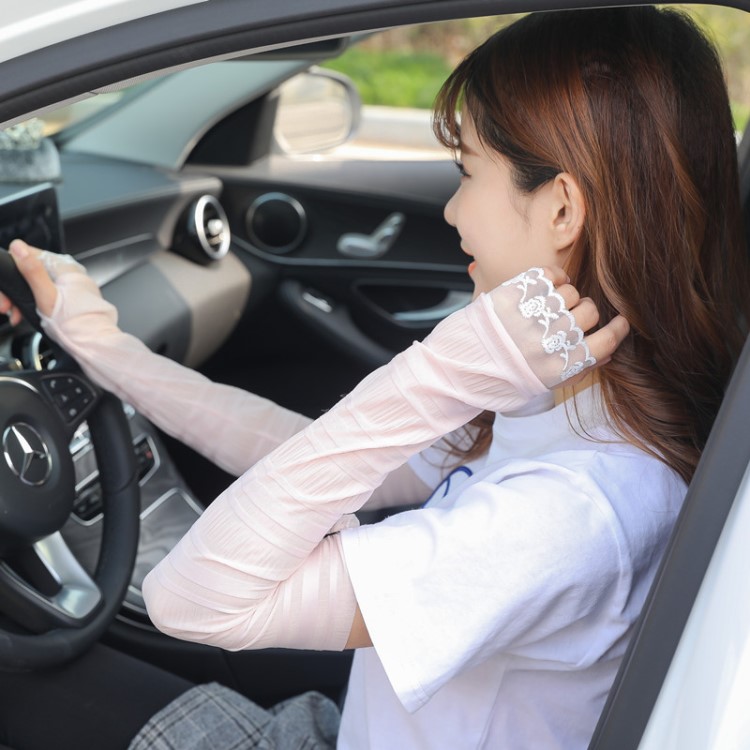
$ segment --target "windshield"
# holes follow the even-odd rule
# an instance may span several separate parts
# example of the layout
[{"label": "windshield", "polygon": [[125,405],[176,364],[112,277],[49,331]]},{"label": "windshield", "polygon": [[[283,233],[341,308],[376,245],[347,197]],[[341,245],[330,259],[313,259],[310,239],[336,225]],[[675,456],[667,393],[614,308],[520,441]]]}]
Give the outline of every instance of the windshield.
[{"label": "windshield", "polygon": [[45,135],[50,136],[69,126],[79,123],[95,114],[111,107],[119,101],[125,94],[125,90],[116,92],[96,95],[84,100],[63,107],[38,118],[42,122]]},{"label": "windshield", "polygon": [[152,83],[149,81],[142,81],[118,89],[118,90],[95,94],[85,99],[58,108],[33,119],[42,122],[44,136],[52,136],[67,128],[82,122],[116,106],[119,102],[132,97]]}]

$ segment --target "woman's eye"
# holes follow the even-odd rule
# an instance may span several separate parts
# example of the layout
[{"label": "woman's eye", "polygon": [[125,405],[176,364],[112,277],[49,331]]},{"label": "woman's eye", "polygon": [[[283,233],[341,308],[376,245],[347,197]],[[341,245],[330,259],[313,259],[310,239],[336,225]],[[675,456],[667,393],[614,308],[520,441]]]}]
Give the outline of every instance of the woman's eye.
[{"label": "woman's eye", "polygon": [[460,161],[456,160],[454,163],[461,177],[468,177],[470,176],[466,170],[463,163]]}]

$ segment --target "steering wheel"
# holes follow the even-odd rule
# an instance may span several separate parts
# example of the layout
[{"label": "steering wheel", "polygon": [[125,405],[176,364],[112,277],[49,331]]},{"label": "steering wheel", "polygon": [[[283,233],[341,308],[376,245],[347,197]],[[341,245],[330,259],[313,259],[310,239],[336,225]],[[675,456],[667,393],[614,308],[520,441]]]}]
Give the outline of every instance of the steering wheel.
[{"label": "steering wheel", "polygon": [[[19,371],[0,373],[0,670],[32,670],[58,665],[81,654],[101,636],[118,611],[127,590],[137,551],[139,531],[139,484],[128,424],[120,400],[94,386],[69,358],[62,355],[60,369],[45,372]],[[74,467],[69,445],[75,432],[85,419],[88,425],[98,465],[104,508],[101,551],[93,577],[81,567],[59,532],[72,512],[76,489]],[[31,291],[6,250],[0,250],[0,289],[9,296],[34,328],[42,329]]]}]

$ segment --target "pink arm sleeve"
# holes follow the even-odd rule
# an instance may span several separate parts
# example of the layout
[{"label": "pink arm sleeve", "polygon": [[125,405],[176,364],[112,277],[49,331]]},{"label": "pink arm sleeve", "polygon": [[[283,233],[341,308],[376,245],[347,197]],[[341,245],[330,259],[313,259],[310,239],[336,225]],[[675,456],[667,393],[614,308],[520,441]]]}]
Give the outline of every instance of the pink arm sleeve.
[{"label": "pink arm sleeve", "polygon": [[140,340],[118,329],[116,308],[102,298],[96,285],[85,273],[72,269],[55,276],[58,293],[55,309],[49,317],[41,316],[45,332],[70,353],[94,382],[130,403],[167,433],[184,442],[236,477],[264,455],[308,424],[311,420],[279,406],[271,401],[234,387],[215,383],[200,374],[173,361],[153,353]]},{"label": "pink arm sleeve", "polygon": [[237,649],[283,644],[309,648],[344,648],[356,601],[340,553],[335,552],[336,537],[325,536],[344,516],[358,510],[387,475],[403,464],[408,457],[463,424],[484,409],[505,410],[515,409],[546,389],[531,370],[496,315],[490,297],[484,296],[441,323],[423,344],[417,343],[372,374],[339,404],[252,467],[215,500],[178,545],[145,579],[144,594],[150,616],[159,628],[175,636]]},{"label": "pink arm sleeve", "polygon": [[[58,288],[58,296],[54,311],[49,317],[42,316],[44,330],[76,359],[88,376],[98,385],[130,403],[165,432],[182,441],[233,475],[239,476],[261,458],[311,422],[309,418],[286,409],[269,400],[238,388],[215,383],[195,371],[150,351],[139,339],[118,329],[116,308],[103,299],[97,286],[80,265],[68,257],[43,253],[43,259]],[[373,500],[375,508],[416,503],[425,498],[429,491],[409,467],[404,466],[378,490]]]}]

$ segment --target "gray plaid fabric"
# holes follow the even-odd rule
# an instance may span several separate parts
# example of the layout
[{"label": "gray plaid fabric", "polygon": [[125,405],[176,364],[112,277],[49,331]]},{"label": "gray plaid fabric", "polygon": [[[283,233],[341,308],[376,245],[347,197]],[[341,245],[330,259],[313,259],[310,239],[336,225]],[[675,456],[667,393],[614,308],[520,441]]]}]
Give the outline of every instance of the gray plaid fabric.
[{"label": "gray plaid fabric", "polygon": [[260,707],[239,694],[216,683],[194,687],[173,701],[148,721],[129,746],[129,750],[329,750],[335,747],[340,718],[338,710],[334,703],[321,694],[312,692],[293,698],[267,710]]}]

